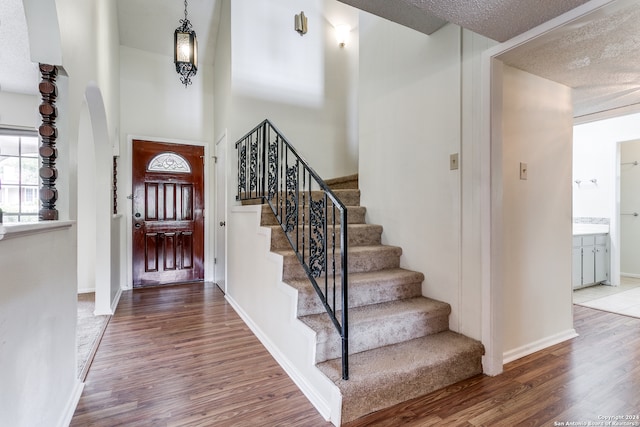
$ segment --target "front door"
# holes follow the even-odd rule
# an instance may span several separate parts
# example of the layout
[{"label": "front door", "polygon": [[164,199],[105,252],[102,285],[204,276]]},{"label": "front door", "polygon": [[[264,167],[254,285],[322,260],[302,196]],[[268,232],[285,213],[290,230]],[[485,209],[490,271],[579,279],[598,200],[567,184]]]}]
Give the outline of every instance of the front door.
[{"label": "front door", "polygon": [[203,176],[204,148],[199,146],[182,145],[139,140],[133,140],[132,156],[133,160],[133,230],[133,286],[137,287],[184,282],[200,281],[204,279],[203,259],[204,255],[204,197],[204,181]]}]

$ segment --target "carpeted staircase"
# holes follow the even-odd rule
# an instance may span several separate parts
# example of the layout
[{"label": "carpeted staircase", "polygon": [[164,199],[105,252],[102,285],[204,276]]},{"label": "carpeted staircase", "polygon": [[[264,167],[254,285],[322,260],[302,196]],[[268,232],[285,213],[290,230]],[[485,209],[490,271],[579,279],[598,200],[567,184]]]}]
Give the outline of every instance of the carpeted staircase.
[{"label": "carpeted staircase", "polygon": [[482,372],[481,359],[484,349],[481,343],[448,330],[450,309],[448,304],[421,296],[422,273],[400,269],[401,248],[381,244],[382,226],[365,224],[365,208],[361,207],[356,175],[328,182],[338,197],[348,206],[349,272],[349,321],[350,379],[345,381],[341,377],[341,340],[292,250],[281,228],[267,205],[263,205],[261,225],[272,228],[271,251],[281,254],[284,259],[283,281],[298,290],[298,318],[316,332],[316,366],[339,387],[342,395],[342,424],[370,413],[425,394],[470,377]]}]

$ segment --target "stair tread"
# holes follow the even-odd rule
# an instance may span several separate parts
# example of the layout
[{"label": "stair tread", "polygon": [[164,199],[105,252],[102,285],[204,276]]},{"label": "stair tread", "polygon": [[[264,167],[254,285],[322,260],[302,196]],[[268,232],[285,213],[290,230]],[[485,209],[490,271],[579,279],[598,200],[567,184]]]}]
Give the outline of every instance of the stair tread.
[{"label": "stair tread", "polygon": [[473,353],[484,354],[484,348],[480,342],[465,336],[449,330],[399,343],[373,349],[350,355],[349,360],[349,381],[342,380],[342,371],[341,358],[333,359],[317,364],[318,368],[344,392],[350,389],[359,389],[364,384],[374,386],[385,381],[390,381],[413,376],[415,371],[428,369],[445,362],[460,353]]},{"label": "stair tread", "polygon": [[[384,319],[388,320],[396,316],[409,317],[411,313],[422,313],[426,314],[430,317],[443,316],[441,315],[449,316],[451,309],[449,304],[443,302],[420,296],[416,297],[350,308],[349,313],[349,325],[351,329],[357,327],[361,324],[366,324]],[[325,313],[320,313],[299,317],[302,321],[317,332],[331,333],[336,329]],[[341,313],[340,311],[335,315],[340,319]]]}]

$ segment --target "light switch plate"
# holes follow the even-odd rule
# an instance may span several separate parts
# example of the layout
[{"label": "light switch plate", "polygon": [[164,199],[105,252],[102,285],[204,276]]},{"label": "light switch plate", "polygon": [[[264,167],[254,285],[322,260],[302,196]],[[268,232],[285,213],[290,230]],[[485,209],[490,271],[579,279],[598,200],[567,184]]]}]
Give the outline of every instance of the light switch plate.
[{"label": "light switch plate", "polygon": [[528,168],[527,163],[520,162],[520,179],[523,180],[527,180]]},{"label": "light switch plate", "polygon": [[459,157],[458,153],[455,153],[450,155],[450,170],[457,170],[459,167]]}]

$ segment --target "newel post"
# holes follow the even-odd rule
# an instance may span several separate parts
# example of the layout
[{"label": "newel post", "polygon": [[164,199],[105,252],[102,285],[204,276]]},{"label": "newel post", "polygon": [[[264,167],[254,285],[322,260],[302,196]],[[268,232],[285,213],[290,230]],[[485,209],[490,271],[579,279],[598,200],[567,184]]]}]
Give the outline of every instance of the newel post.
[{"label": "newel post", "polygon": [[58,211],[55,207],[57,199],[57,190],[55,184],[57,177],[56,161],[57,155],[56,141],[57,139],[57,129],[55,125],[55,121],[58,113],[55,103],[57,96],[56,78],[58,73],[58,69],[55,65],[40,64],[39,67],[42,79],[39,85],[39,91],[42,97],[42,102],[39,107],[39,111],[42,118],[42,123],[39,129],[39,134],[41,138],[41,144],[39,149],[39,153],[41,158],[41,166],[39,173],[42,183],[40,191],[41,208],[39,212],[39,219],[45,221],[58,219]]}]

